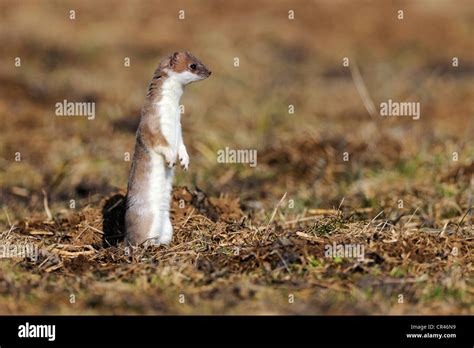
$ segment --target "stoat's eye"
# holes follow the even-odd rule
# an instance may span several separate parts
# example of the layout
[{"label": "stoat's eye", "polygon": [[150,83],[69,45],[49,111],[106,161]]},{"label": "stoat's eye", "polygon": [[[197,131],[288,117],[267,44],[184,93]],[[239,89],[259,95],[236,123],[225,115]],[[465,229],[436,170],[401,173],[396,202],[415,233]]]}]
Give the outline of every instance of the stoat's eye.
[{"label": "stoat's eye", "polygon": [[194,64],[190,64],[189,67],[190,69],[195,70],[197,66],[197,65],[193,63]]}]

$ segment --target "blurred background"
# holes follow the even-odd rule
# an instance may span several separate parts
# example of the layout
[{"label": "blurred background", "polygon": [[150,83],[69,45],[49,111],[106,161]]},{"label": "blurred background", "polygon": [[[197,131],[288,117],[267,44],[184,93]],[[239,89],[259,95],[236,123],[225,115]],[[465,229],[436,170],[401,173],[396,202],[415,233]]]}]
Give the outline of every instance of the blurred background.
[{"label": "blurred background", "polygon": [[[211,1],[25,1],[19,2],[1,0],[0,40],[2,47],[0,70],[0,112],[3,122],[0,141],[0,181],[3,202],[17,213],[43,208],[40,200],[30,199],[44,187],[55,206],[96,193],[106,194],[117,188],[125,189],[130,162],[124,161],[124,153],[133,151],[136,128],[148,83],[158,62],[173,51],[190,50],[214,71],[212,78],[198,85],[189,85],[182,101],[185,107],[183,122],[185,142],[191,155],[190,174],[183,175],[179,170],[177,184],[198,186],[212,194],[237,193],[245,200],[264,207],[268,198],[272,204],[286,191],[294,194],[300,206],[334,206],[346,195],[346,203],[356,206],[380,204],[385,193],[411,188],[415,184],[441,182],[440,173],[448,174],[459,169],[467,185],[472,168],[474,45],[474,4],[470,1]],[[421,119],[370,117],[355,87],[350,70],[342,64],[344,56],[359,69],[375,106],[386,100],[421,102]],[[218,164],[216,160],[216,151],[228,147],[258,149],[258,166]],[[96,103],[96,119],[56,117],[54,104],[65,99],[75,102],[92,101]],[[459,57],[459,67],[452,67],[452,57]],[[459,162],[452,162],[453,151],[459,153]],[[21,152],[21,162],[14,162],[16,152]],[[348,162],[343,162],[343,152],[351,154]],[[404,11],[404,20],[397,19],[399,9]],[[15,67],[15,57],[21,58],[21,67]],[[239,58],[240,67],[234,67],[234,58]],[[123,66],[126,58],[130,58],[130,67]],[[294,115],[288,112],[289,105],[294,105]],[[75,20],[70,19],[70,10],[75,11]],[[289,20],[289,11],[294,11],[294,20]],[[180,11],[184,11],[184,19],[179,19]]]},{"label": "blurred background", "polygon": [[[472,228],[474,135],[474,1],[359,1],[204,0],[174,1],[0,1],[0,178],[2,238],[6,241],[29,241],[57,254],[43,258],[40,265],[29,262],[3,263],[0,278],[0,310],[4,313],[330,313],[343,314],[406,313],[472,313]],[[177,197],[188,197],[187,211],[173,210],[176,237],[171,247],[145,250],[145,261],[131,259],[118,248],[102,247],[102,200],[125,190],[138,121],[147,86],[159,61],[174,51],[190,50],[214,72],[209,80],[188,86],[182,100],[184,140],[190,155],[190,172],[177,171],[176,186],[198,187],[212,199],[212,204],[181,188]],[[370,266],[351,259],[324,258],[322,243],[366,243]],[[421,103],[421,118],[378,116],[379,104],[389,100]],[[217,151],[225,148],[258,150],[258,165],[217,163]],[[95,102],[95,118],[55,116],[55,104],[63,102]],[[215,223],[202,214],[189,220],[199,205],[213,208],[213,204],[223,213]],[[313,217],[338,207],[347,214],[312,223]],[[184,288],[190,301],[184,306],[175,300]],[[285,191],[295,206],[277,205]],[[288,306],[288,291],[299,295],[295,306]],[[70,292],[81,295],[80,304],[70,305]],[[402,292],[410,306],[399,306],[396,297]],[[306,225],[290,220],[309,215]],[[374,103],[376,113],[370,114],[364,103]],[[233,247],[241,248],[242,254],[232,256]],[[346,57],[350,66],[342,66]]]}]

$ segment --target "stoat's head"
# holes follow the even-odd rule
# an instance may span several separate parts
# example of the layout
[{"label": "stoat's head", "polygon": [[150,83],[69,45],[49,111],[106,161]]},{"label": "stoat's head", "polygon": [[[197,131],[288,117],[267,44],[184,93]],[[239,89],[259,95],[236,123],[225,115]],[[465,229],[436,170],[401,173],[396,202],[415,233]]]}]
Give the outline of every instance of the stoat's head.
[{"label": "stoat's head", "polygon": [[174,78],[184,86],[190,83],[208,78],[211,74],[211,71],[198,59],[189,52],[176,52],[170,56],[169,59],[167,68],[168,76]]}]

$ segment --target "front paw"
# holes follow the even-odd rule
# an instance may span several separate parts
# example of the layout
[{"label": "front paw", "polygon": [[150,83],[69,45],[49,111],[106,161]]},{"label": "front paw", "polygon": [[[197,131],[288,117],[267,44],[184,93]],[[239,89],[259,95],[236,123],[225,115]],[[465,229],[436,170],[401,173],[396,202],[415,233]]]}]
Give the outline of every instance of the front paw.
[{"label": "front paw", "polygon": [[168,168],[172,168],[175,166],[176,162],[176,153],[169,147],[159,147],[157,152],[163,156],[165,160],[166,166],[170,167]]},{"label": "front paw", "polygon": [[182,168],[186,171],[188,170],[189,162],[189,156],[184,146],[181,146],[179,150],[178,155]]}]

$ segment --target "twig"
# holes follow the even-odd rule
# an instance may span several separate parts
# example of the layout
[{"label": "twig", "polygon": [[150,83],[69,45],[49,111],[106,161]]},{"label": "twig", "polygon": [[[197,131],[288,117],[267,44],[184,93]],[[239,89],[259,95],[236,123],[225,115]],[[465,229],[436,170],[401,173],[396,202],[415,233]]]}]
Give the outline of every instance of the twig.
[{"label": "twig", "polygon": [[10,229],[13,225],[12,224],[8,213],[6,207],[3,207],[3,210],[6,216],[8,223],[10,227]]},{"label": "twig", "polygon": [[181,225],[183,227],[184,227],[191,217],[192,217],[195,210],[194,207],[188,216],[187,216],[185,220]]},{"label": "twig", "polygon": [[103,235],[105,234],[104,232],[87,224],[85,224],[86,227],[91,229]]},{"label": "twig", "polygon": [[189,216],[189,219],[201,218],[212,224],[215,224],[215,222],[214,222],[205,216],[200,214],[196,214],[198,215]]},{"label": "twig", "polygon": [[316,215],[337,215],[339,210],[329,209],[310,209],[307,211],[311,214]]},{"label": "twig", "polygon": [[45,263],[46,265],[47,260],[48,262],[52,255],[53,254],[51,254],[47,256],[45,260],[41,262],[41,263],[38,267],[40,270]]},{"label": "twig", "polygon": [[287,193],[286,191],[284,194],[277,205],[276,206],[266,227],[268,229],[269,226],[273,221],[280,206],[286,197]]},{"label": "twig", "polygon": [[354,61],[350,66],[351,73],[356,89],[358,92],[369,115],[375,118],[377,116],[375,106],[373,101],[371,98],[367,88],[361,75],[356,63]]},{"label": "twig", "polygon": [[87,229],[87,225],[86,228],[85,228],[76,236],[75,240],[78,240]]},{"label": "twig", "polygon": [[377,214],[364,228],[362,231],[363,234],[370,225],[372,223],[384,212],[383,210]]},{"label": "twig", "polygon": [[62,267],[63,265],[62,261],[61,263],[51,266],[44,271],[47,273],[49,273]]},{"label": "twig", "polygon": [[75,252],[65,251],[59,251],[58,254],[62,256],[76,257],[80,255],[92,255],[96,253],[96,251],[88,250],[86,251],[79,251]]},{"label": "twig", "polygon": [[[78,246],[67,244],[57,244],[51,251],[51,252],[56,253],[63,256],[68,256],[73,257],[81,255],[92,255],[97,253],[97,251],[90,245]],[[80,249],[78,248],[86,249],[88,250],[80,250],[74,251],[74,249]],[[68,249],[72,251],[64,250]]]},{"label": "twig", "polygon": [[34,235],[54,235],[54,233],[50,231],[33,230],[29,232],[29,234]]},{"label": "twig", "polygon": [[343,197],[338,207],[337,211],[341,211],[340,210],[345,199],[345,197]]},{"label": "twig", "polygon": [[406,224],[407,225],[409,224],[416,213],[419,209],[419,208],[418,206],[410,217]]},{"label": "twig", "polygon": [[118,200],[114,205],[112,205],[109,209],[108,207],[107,212],[109,212],[115,208],[120,204],[122,203],[123,199]]},{"label": "twig", "polygon": [[324,217],[323,215],[319,215],[315,216],[310,216],[306,217],[298,218],[294,220],[286,221],[282,224],[286,225],[300,222],[307,221],[316,220],[320,219]]},{"label": "twig", "polygon": [[464,220],[467,215],[472,211],[473,207],[471,206],[466,212],[463,216],[461,220],[459,221],[457,225],[456,232],[457,232]]},{"label": "twig", "polygon": [[278,251],[279,250],[274,250],[269,254],[277,254],[283,263],[285,267],[288,272],[289,273],[291,274],[292,273],[290,269],[287,264]]},{"label": "twig", "polygon": [[[286,197],[287,196],[287,192],[286,191],[274,209],[269,221],[264,230],[266,232],[268,229],[270,225],[273,221],[276,215],[279,208]],[[265,235],[264,240],[268,239],[267,238]]]},{"label": "twig", "polygon": [[322,242],[317,237],[309,235],[309,234],[302,232],[296,232],[296,235],[304,239],[314,242]]},{"label": "twig", "polygon": [[51,212],[49,208],[48,200],[46,191],[43,189],[42,188],[43,198],[43,202],[45,211],[48,218],[48,220],[53,220],[53,218]]}]

